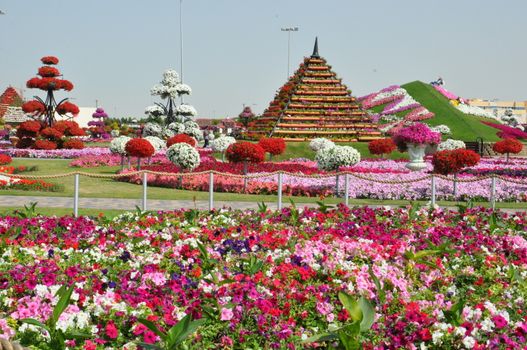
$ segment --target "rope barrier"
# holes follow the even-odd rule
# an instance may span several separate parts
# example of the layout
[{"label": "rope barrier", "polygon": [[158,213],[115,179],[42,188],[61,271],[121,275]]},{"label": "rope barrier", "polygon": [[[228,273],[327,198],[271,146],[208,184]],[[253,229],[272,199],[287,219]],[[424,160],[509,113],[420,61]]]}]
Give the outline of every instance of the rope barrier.
[{"label": "rope barrier", "polygon": [[358,179],[373,182],[385,184],[404,184],[423,181],[429,179],[433,176],[448,181],[455,181],[459,183],[466,183],[484,181],[494,177],[503,181],[523,185],[527,185],[527,181],[517,180],[507,177],[499,175],[490,175],[471,178],[455,178],[437,174],[424,176],[419,178],[404,180],[382,180],[360,175],[353,172],[347,171],[329,174],[310,174],[294,173],[282,171],[277,171],[269,173],[244,175],[221,172],[214,170],[195,172],[176,173],[168,172],[160,172],[148,170],[140,170],[118,174],[97,174],[78,171],[61,174],[49,175],[0,174],[0,175],[17,179],[58,179],[78,175],[93,178],[105,178],[110,179],[128,177],[145,174],[159,176],[163,176],[186,177],[213,174],[219,176],[224,176],[241,179],[250,179],[265,178],[275,176],[279,174],[300,178],[307,178],[318,179],[333,178],[337,176],[350,175]]}]

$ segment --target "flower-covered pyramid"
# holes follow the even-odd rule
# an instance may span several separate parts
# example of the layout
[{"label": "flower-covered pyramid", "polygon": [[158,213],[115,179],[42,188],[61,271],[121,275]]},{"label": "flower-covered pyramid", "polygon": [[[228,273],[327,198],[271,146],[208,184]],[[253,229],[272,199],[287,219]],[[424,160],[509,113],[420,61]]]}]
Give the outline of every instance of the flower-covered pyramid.
[{"label": "flower-covered pyramid", "polygon": [[284,86],[279,91],[262,116],[249,124],[247,136],[255,139],[269,136],[282,137],[289,141],[301,141],[308,140],[322,136],[338,141],[367,141],[382,137],[377,124],[372,122],[365,112],[360,109],[351,93],[333,71],[324,58],[320,57],[318,53],[318,43],[316,40],[313,54],[302,62],[299,68]]},{"label": "flower-covered pyramid", "polygon": [[22,97],[20,96],[16,90],[12,87],[8,87],[0,97],[0,118],[2,118],[6,112],[7,112],[9,107],[20,107],[23,103]]}]

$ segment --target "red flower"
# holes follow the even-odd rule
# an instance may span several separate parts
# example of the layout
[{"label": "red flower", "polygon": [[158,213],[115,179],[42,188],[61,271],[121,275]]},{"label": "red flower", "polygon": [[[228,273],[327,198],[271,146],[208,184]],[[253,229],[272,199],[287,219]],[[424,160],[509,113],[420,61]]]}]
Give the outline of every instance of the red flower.
[{"label": "red flower", "polygon": [[84,144],[81,140],[75,139],[69,139],[63,143],[63,148],[66,149],[82,149],[84,148]]},{"label": "red flower", "polygon": [[63,137],[63,133],[58,130],[54,128],[47,127],[40,132],[43,137],[50,140],[58,140]]},{"label": "red flower", "polygon": [[84,136],[85,134],[84,130],[82,130],[76,122],[72,121],[59,121],[55,123],[53,127],[58,130],[62,132],[64,135],[69,136]]},{"label": "red flower", "polygon": [[115,339],[118,337],[118,333],[119,333],[117,328],[113,322],[114,321],[110,321],[106,326],[106,334],[109,338],[114,339]]},{"label": "red flower", "polygon": [[374,140],[368,143],[368,148],[371,154],[376,155],[380,155],[389,154],[393,152],[396,148],[397,147],[391,138],[384,138],[386,139],[382,139]]},{"label": "red flower", "polygon": [[59,60],[57,57],[53,56],[46,56],[41,58],[41,61],[43,64],[54,65],[58,64]]},{"label": "red flower", "polygon": [[511,153],[515,154],[520,153],[523,148],[523,144],[519,141],[517,139],[511,138],[507,138],[507,139],[497,142],[493,145],[493,150],[498,153],[503,154],[507,154]]},{"label": "red flower", "polygon": [[61,114],[61,115],[69,113],[75,115],[79,114],[79,110],[78,106],[70,102],[66,101],[58,105],[56,109],[57,113]]},{"label": "red flower", "polygon": [[56,77],[60,75],[60,73],[58,69],[54,67],[44,66],[45,67],[40,67],[37,74],[41,76],[42,77]]},{"label": "red flower", "polygon": [[66,91],[69,91],[73,90],[74,86],[70,81],[66,80],[60,80],[60,89],[62,89]]},{"label": "red flower", "polygon": [[37,114],[43,114],[46,108],[44,104],[37,100],[31,100],[27,102],[26,102],[22,105],[22,109],[24,112],[29,114],[37,112]]},{"label": "red flower", "polygon": [[153,147],[149,141],[145,139],[139,138],[135,138],[128,141],[125,148],[127,152],[130,156],[140,158],[149,157],[153,155],[155,151]]},{"label": "red flower", "polygon": [[4,154],[0,154],[0,165],[4,165],[8,164],[12,162],[12,158],[8,155]]},{"label": "red flower", "polygon": [[188,135],[184,134],[177,134],[167,140],[167,147],[169,147],[177,143],[186,143],[192,146],[193,147],[195,147],[197,142],[194,138]]},{"label": "red flower", "polygon": [[35,77],[28,80],[26,84],[27,88],[39,88],[39,86],[41,78]]},{"label": "red flower", "polygon": [[434,166],[434,172],[444,175],[453,174],[458,173],[462,168],[473,166],[477,164],[480,160],[480,156],[475,152],[470,150],[462,149],[457,149],[453,150],[447,150],[436,152],[433,156],[432,163]]},{"label": "red flower", "polygon": [[243,162],[245,161],[258,163],[264,161],[265,152],[263,148],[257,144],[252,143],[244,141],[245,142],[240,142],[230,145],[226,151],[227,159],[231,162]]},{"label": "red flower", "polygon": [[34,145],[34,148],[37,149],[48,150],[52,150],[57,148],[57,144],[54,142],[46,140],[37,140]]},{"label": "red flower", "polygon": [[17,130],[17,135],[19,138],[24,137],[36,137],[37,133],[39,132],[41,128],[41,124],[39,122],[35,121],[27,121],[20,124]]},{"label": "red flower", "polygon": [[263,138],[259,140],[258,145],[259,145],[263,148],[265,152],[269,153],[272,155],[279,155],[285,152],[286,146],[286,144],[283,138]]}]

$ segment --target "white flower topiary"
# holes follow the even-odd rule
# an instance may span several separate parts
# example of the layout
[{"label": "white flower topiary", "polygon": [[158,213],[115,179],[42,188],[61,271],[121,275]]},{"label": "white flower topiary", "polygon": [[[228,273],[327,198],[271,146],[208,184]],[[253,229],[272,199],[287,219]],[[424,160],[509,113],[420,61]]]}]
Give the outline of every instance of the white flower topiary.
[{"label": "white flower topiary", "polygon": [[447,150],[452,150],[457,149],[466,148],[466,146],[464,142],[460,140],[447,139],[446,141],[440,143],[438,147],[438,151]]},{"label": "white flower topiary", "polygon": [[115,138],[119,136],[120,135],[120,131],[118,130],[111,130],[110,134],[111,136],[111,137]]},{"label": "white flower topiary", "polygon": [[226,136],[221,136],[211,141],[210,145],[213,150],[217,152],[225,152],[230,145],[236,143],[236,139],[234,137]]},{"label": "white flower topiary", "polygon": [[185,124],[177,122],[172,122],[174,123],[170,123],[167,128],[175,132],[175,134],[181,134],[185,132]]},{"label": "white flower topiary", "polygon": [[195,138],[195,139],[199,141],[203,139],[203,133],[201,129],[197,128],[185,128],[185,132],[184,133]]},{"label": "white flower topiary", "polygon": [[431,130],[435,132],[439,132],[444,135],[448,135],[452,133],[451,132],[450,128],[446,125],[438,125],[431,128]]},{"label": "white flower topiary", "polygon": [[181,104],[181,105],[176,106],[175,110],[177,115],[188,116],[195,116],[197,115],[197,111],[196,110],[193,106],[185,104]]},{"label": "white flower topiary", "polygon": [[164,149],[166,146],[166,145],[165,141],[158,137],[154,136],[148,136],[144,138],[144,139],[150,142],[150,143],[154,148],[155,152],[157,152],[160,150]]},{"label": "white flower topiary", "polygon": [[144,126],[143,131],[143,136],[153,136],[160,137],[162,134],[163,130],[161,126],[159,124],[155,123],[148,123]]},{"label": "white flower topiary", "polygon": [[152,116],[162,116],[164,115],[164,111],[163,108],[157,105],[152,105],[145,108],[145,114]]},{"label": "white flower topiary", "polygon": [[309,145],[311,149],[312,150],[316,152],[317,152],[323,149],[328,148],[335,147],[335,143],[325,138],[316,138],[311,141]]},{"label": "white flower topiary", "polygon": [[167,149],[166,155],[170,162],[183,169],[190,170],[195,169],[200,163],[200,157],[198,151],[193,147],[186,143],[178,143],[173,145]]},{"label": "white flower topiary", "polygon": [[318,151],[315,158],[318,164],[318,167],[323,170],[330,171],[338,170],[341,166],[352,166],[360,162],[361,157],[359,152],[352,147],[348,146],[333,146],[335,147],[324,148]]},{"label": "white flower topiary", "polygon": [[127,153],[125,148],[127,142],[132,139],[131,138],[126,136],[119,136],[121,137],[114,138],[111,142],[109,147],[111,152],[114,153],[122,155],[126,155]]}]

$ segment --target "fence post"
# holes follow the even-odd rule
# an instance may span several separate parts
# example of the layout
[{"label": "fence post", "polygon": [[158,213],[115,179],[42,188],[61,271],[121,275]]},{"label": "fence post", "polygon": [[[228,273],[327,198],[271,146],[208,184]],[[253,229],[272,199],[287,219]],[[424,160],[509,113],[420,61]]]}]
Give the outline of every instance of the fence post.
[{"label": "fence post", "polygon": [[349,206],[349,174],[346,173],[345,176],[345,192],[344,196],[345,200],[345,205],[348,206]]},{"label": "fence post", "polygon": [[213,210],[214,206],[213,193],[214,195],[214,175],[213,171],[210,171],[209,174],[209,210]]},{"label": "fence post", "polygon": [[431,205],[434,206],[436,205],[436,189],[435,176],[433,175],[431,175]]},{"label": "fence post", "polygon": [[79,174],[75,174],[74,177],[74,196],[73,211],[74,217],[78,217],[79,191]]},{"label": "fence post", "polygon": [[278,210],[281,210],[282,208],[282,172],[279,172],[278,175]]},{"label": "fence post", "polygon": [[145,172],[143,172],[142,181],[143,189],[142,206],[142,210],[145,211],[147,210],[147,190],[148,182],[147,173]]},{"label": "fence post", "polygon": [[491,191],[490,196],[491,206],[494,211],[495,208],[495,200],[496,182],[496,177],[493,175],[492,174],[491,181]]}]

